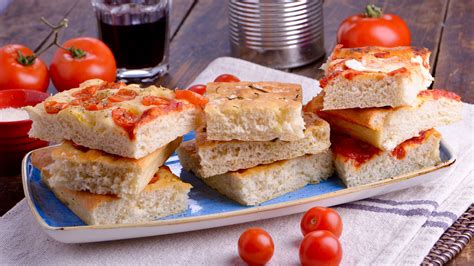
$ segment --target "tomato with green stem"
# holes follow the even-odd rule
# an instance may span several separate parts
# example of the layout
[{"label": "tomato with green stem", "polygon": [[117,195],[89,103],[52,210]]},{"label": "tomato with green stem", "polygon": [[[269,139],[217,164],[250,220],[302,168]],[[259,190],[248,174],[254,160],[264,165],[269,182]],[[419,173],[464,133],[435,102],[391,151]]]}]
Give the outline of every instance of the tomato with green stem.
[{"label": "tomato with green stem", "polygon": [[79,87],[80,83],[90,79],[101,79],[105,81],[112,82],[116,80],[116,61],[110,49],[101,41],[95,38],[83,37],[67,40],[56,52],[53,57],[50,67],[51,80],[58,91],[62,91]]},{"label": "tomato with green stem", "polygon": [[22,89],[43,91],[47,90],[49,83],[49,73],[46,64],[37,57],[32,50],[23,45],[15,44],[9,44],[0,48],[0,90],[11,89]]},{"label": "tomato with green stem", "polygon": [[395,14],[384,14],[381,9],[373,5],[367,5],[364,13],[351,16],[345,19],[340,25],[337,32],[337,43],[342,45],[347,48],[370,46],[394,47],[399,46],[409,46],[411,41],[410,31],[404,20]]}]

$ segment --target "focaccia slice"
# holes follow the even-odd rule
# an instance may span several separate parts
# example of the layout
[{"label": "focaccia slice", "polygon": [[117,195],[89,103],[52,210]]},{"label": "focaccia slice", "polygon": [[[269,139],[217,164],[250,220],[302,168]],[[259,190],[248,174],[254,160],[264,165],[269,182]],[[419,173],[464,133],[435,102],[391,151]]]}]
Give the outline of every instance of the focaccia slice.
[{"label": "focaccia slice", "polygon": [[407,140],[399,145],[391,151],[382,151],[369,144],[345,135],[338,135],[336,134],[331,137],[334,160],[336,171],[338,175],[348,187],[353,187],[375,182],[407,173],[438,164],[441,161],[439,149],[441,138],[440,133],[433,129],[421,132],[420,136]]},{"label": "focaccia slice", "polygon": [[111,195],[99,195],[84,191],[76,191],[69,189],[61,184],[50,182],[50,175],[48,171],[42,172],[42,179],[50,188],[59,200],[63,202],[69,208],[82,220],[89,225],[119,224],[132,223],[142,223],[155,220],[159,218],[183,212],[188,208],[188,193],[192,187],[190,184],[182,182],[178,177],[173,174],[167,166],[162,166],[153,178],[139,195],[132,199],[121,198]]},{"label": "focaccia slice", "polygon": [[278,139],[288,141],[293,141],[304,137],[304,122],[302,116],[302,106],[301,102],[302,94],[301,86],[296,84],[272,82],[254,82],[220,83],[213,82],[207,84],[207,90],[206,95],[210,101],[205,108],[205,115],[208,139],[226,141],[234,140],[251,141],[269,141],[274,139]]},{"label": "focaccia slice", "polygon": [[287,193],[303,187],[309,183],[318,183],[326,179],[332,175],[334,170],[331,151],[329,149],[313,155],[306,155],[291,159],[258,166],[248,169],[236,171],[205,178],[198,176],[200,166],[194,142],[184,142],[181,149],[180,158],[183,168],[194,173],[204,181],[208,185],[228,197],[241,204],[250,206],[259,204]]},{"label": "focaccia slice", "polygon": [[193,130],[199,125],[202,114],[202,110],[200,106],[194,104],[187,99],[177,98],[174,91],[166,88],[153,86],[142,88],[134,84],[126,86],[122,83],[110,83],[99,80],[90,80],[81,84],[79,88],[68,90],[52,96],[34,107],[25,107],[33,121],[29,136],[53,142],[70,140],[79,145],[92,149],[102,150],[108,153],[136,159],[141,158],[181,136]]},{"label": "focaccia slice", "polygon": [[179,138],[160,148],[148,155],[140,159],[132,159],[109,154],[102,151],[79,147],[70,142],[66,142],[54,149],[51,153],[53,163],[49,165],[48,169],[51,174],[50,182],[59,184],[69,189],[79,191],[88,191],[95,194],[110,195],[115,195],[121,198],[134,198],[144,189],[159,169],[180,144],[182,138]]},{"label": "focaccia slice", "polygon": [[[304,117],[306,126],[304,138],[292,142],[279,140],[269,141],[216,141],[208,140],[206,134],[204,127],[196,133],[196,137],[197,155],[199,159],[201,167],[196,170],[200,176],[204,178],[221,174],[231,171],[250,168],[262,164],[269,164],[281,160],[290,159],[302,156],[306,154],[316,154],[329,148],[330,144],[329,136],[330,132],[329,124],[314,114],[310,113],[305,113]],[[182,149],[178,149],[178,155]]]},{"label": "focaccia slice", "polygon": [[321,111],[322,107],[322,96],[320,95],[315,98],[305,106],[305,110],[315,112],[321,117],[330,123],[331,130],[348,134],[356,138],[366,142],[380,149],[389,151],[393,149],[402,142],[413,137],[418,136],[419,132],[435,127],[447,125],[461,120],[462,103],[459,96],[452,92],[441,90],[424,90],[417,96],[417,105],[413,107],[409,106],[405,107],[389,108],[377,108],[334,110]]},{"label": "focaccia slice", "polygon": [[349,48],[342,48],[342,45],[337,45],[323,67],[326,76],[319,81],[324,93],[324,101],[323,110],[343,109],[354,108],[413,106],[417,104],[416,98],[419,92],[429,87],[433,80],[430,72],[429,57],[431,52],[427,48],[407,47],[397,47],[393,48],[375,47]]}]

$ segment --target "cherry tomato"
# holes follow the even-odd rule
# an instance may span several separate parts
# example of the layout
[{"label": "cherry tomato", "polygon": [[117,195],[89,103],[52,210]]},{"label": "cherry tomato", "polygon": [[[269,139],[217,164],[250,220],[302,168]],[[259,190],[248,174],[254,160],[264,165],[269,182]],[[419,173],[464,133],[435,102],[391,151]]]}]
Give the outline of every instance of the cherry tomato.
[{"label": "cherry tomato", "polygon": [[223,74],[219,76],[213,81],[216,82],[240,82],[240,78],[239,80],[236,76],[229,74]]},{"label": "cherry tomato", "polygon": [[331,232],[338,237],[340,237],[342,230],[342,220],[340,216],[334,209],[322,207],[315,207],[308,210],[304,215],[301,220],[300,226],[302,234],[305,235],[313,231],[320,230],[326,230]]},{"label": "cherry tomato", "polygon": [[54,101],[46,101],[44,104],[45,111],[49,114],[56,114],[60,111],[66,108],[69,105],[66,103],[62,103]]},{"label": "cherry tomato", "polygon": [[96,92],[98,88],[96,87],[98,86],[89,86],[85,88],[73,93],[72,96],[74,97],[83,99],[84,98],[89,98],[93,96]]},{"label": "cherry tomato", "polygon": [[146,106],[155,105],[165,105],[169,104],[170,100],[166,99],[166,98],[155,96],[146,96],[142,99],[141,103]]},{"label": "cherry tomato", "polygon": [[194,85],[189,88],[188,90],[192,91],[201,95],[205,95],[204,94],[206,91],[207,87],[206,85],[198,84],[199,85]]},{"label": "cherry tomato", "polygon": [[109,97],[108,100],[111,102],[117,102],[128,101],[134,99],[138,94],[138,93],[132,90],[126,89],[120,89],[117,93]]},{"label": "cherry tomato", "polygon": [[33,51],[23,45],[13,44],[0,47],[0,90],[11,89],[23,89],[43,91],[47,90],[49,83],[49,75],[47,67],[39,58],[32,59]]},{"label": "cherry tomato", "polygon": [[325,230],[317,230],[319,231],[314,231],[306,235],[300,245],[299,253],[300,261],[303,266],[308,265],[325,265],[330,266],[335,265],[339,265],[342,258],[342,248],[338,238],[330,232]]},{"label": "cherry tomato", "polygon": [[348,48],[368,46],[382,46],[386,47],[405,46],[409,46],[411,41],[410,31],[403,19],[396,15],[392,14],[383,14],[381,9],[373,5],[367,5],[365,13],[351,16],[345,19],[340,25],[337,34],[337,42]]},{"label": "cherry tomato", "polygon": [[181,99],[186,100],[191,103],[198,106],[204,106],[207,104],[208,100],[207,98],[195,92],[188,90],[175,90],[176,95],[176,99]]},{"label": "cherry tomato", "polygon": [[247,263],[250,265],[263,265],[268,262],[272,258],[274,251],[274,244],[272,239],[270,235],[264,230],[260,228],[250,228],[243,232],[238,241],[238,249],[240,257]]},{"label": "cherry tomato", "polygon": [[59,48],[54,55],[50,67],[50,72],[53,83],[58,91],[62,91],[78,87],[80,83],[90,79],[96,78],[111,82],[115,81],[116,75],[116,63],[113,55],[110,49],[104,43],[97,39],[84,37],[69,40],[62,45],[68,49]]},{"label": "cherry tomato", "polygon": [[124,108],[119,107],[119,108],[114,109],[112,112],[112,118],[114,122],[115,123],[119,126],[122,127],[128,131],[127,129],[133,128],[139,120],[140,117],[137,115]]}]

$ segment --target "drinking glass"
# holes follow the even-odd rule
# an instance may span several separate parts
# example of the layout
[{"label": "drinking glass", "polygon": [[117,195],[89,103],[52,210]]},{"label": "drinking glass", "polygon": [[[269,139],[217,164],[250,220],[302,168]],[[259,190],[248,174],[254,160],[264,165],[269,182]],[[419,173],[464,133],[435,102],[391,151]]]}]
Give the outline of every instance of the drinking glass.
[{"label": "drinking glass", "polygon": [[149,82],[167,73],[168,69],[169,25],[169,15],[171,0],[91,0],[97,18],[98,28],[100,38],[107,44],[112,51],[115,57],[117,65],[117,77],[119,80]]}]

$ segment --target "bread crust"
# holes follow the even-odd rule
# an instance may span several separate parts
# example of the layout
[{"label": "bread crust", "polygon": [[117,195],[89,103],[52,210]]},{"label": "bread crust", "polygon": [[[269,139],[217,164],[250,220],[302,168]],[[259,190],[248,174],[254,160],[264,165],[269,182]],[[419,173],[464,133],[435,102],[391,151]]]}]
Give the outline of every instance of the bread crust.
[{"label": "bread crust", "polygon": [[[281,160],[294,158],[302,156],[306,154],[316,154],[329,148],[330,144],[329,136],[330,132],[329,124],[314,114],[310,113],[305,113],[304,117],[305,123],[305,137],[299,140],[289,142],[280,140],[266,141],[220,141],[208,140],[204,127],[196,132],[196,138],[197,152],[201,165],[199,175],[203,177],[208,177],[226,173],[227,172],[250,168],[262,164],[266,164]],[[180,149],[178,149],[178,154],[180,153]]]},{"label": "bread crust", "polygon": [[429,86],[433,80],[430,73],[429,58],[430,52],[427,48],[405,47],[388,48],[378,47],[344,48],[338,44],[324,66],[325,76],[320,82],[321,86],[325,91],[323,110],[358,108],[381,107],[388,106],[395,107],[408,105],[412,106],[416,104],[416,97],[419,92]]},{"label": "bread crust", "polygon": [[336,170],[339,176],[348,187],[363,185],[417,170],[426,167],[435,165],[441,161],[439,151],[439,147],[442,135],[433,128],[422,133],[420,137],[416,137],[406,141],[399,145],[393,151],[382,151],[368,144],[347,136],[340,136],[332,139],[332,148]]},{"label": "bread crust", "polygon": [[179,138],[158,149],[152,153],[140,159],[134,159],[108,154],[102,151],[89,149],[81,147],[76,147],[70,142],[66,142],[54,149],[51,153],[53,161],[48,167],[51,174],[50,182],[57,183],[71,190],[84,191],[88,191],[97,194],[101,194],[116,195],[122,198],[133,198],[140,194],[158,170],[180,144],[183,138]]},{"label": "bread crust", "polygon": [[331,176],[334,170],[331,151],[328,149],[313,155],[306,155],[291,159],[258,166],[247,169],[227,173],[205,178],[199,176],[199,172],[200,165],[194,142],[184,142],[180,154],[180,160],[184,169],[194,172],[198,176],[208,185],[221,193],[243,205],[251,206],[256,205],[292,191],[299,189],[309,183],[317,183]]},{"label": "bread crust", "polygon": [[[133,199],[126,199],[111,195],[99,195],[84,191],[77,191],[71,190],[60,184],[50,182],[51,178],[48,171],[43,171],[42,176],[43,180],[60,200],[65,204],[87,224],[92,225],[104,224],[133,223],[145,222],[184,211],[187,206],[187,194],[193,186],[183,182],[171,172],[168,167],[162,166],[155,175],[154,182],[148,184],[140,195]],[[165,194],[173,195],[165,201],[159,201],[153,202],[158,206],[144,206],[143,201],[151,201]]]},{"label": "bread crust", "polygon": [[[80,87],[59,93],[50,97],[34,107],[25,107],[33,122],[29,136],[53,142],[61,142],[65,140],[69,140],[82,146],[125,157],[138,159],[143,157],[164,145],[196,128],[202,120],[202,109],[184,100],[177,100],[173,91],[165,88],[152,86],[145,88],[141,88],[136,84],[107,87],[103,80],[92,80],[82,83]],[[114,113],[118,109],[126,111],[134,115],[133,126],[122,126],[117,123]],[[155,104],[145,105],[143,102],[146,97],[156,97],[162,99],[169,103],[169,110],[159,111],[161,107]],[[134,95],[132,99],[120,100],[113,100],[122,90]],[[93,101],[89,99],[100,101],[95,105],[105,105],[103,109],[96,110],[86,106],[83,102]],[[60,103],[66,106],[55,113],[51,113],[46,107],[54,103]],[[162,134],[155,134],[158,130]]]},{"label": "bread crust", "polygon": [[392,108],[388,107],[376,108],[366,108],[362,109],[358,108],[339,110],[329,110],[323,111],[321,105],[323,98],[322,94],[317,96],[305,107],[305,110],[314,112],[330,123],[332,131],[345,133],[371,144],[382,150],[391,150],[400,143],[417,135],[421,131],[435,127],[442,126],[456,122],[461,119],[461,114],[462,104],[459,98],[454,93],[437,89],[423,91],[417,98],[417,105]]},{"label": "bread crust", "polygon": [[302,118],[301,110],[302,106],[301,101],[302,96],[301,86],[296,84],[273,82],[254,82],[220,83],[213,82],[207,84],[207,91],[205,96],[209,98],[209,102],[204,109],[206,118],[207,138],[211,140],[217,140],[228,141],[232,140],[253,141],[268,141],[276,138],[287,141],[297,140],[303,137],[304,122]]}]

